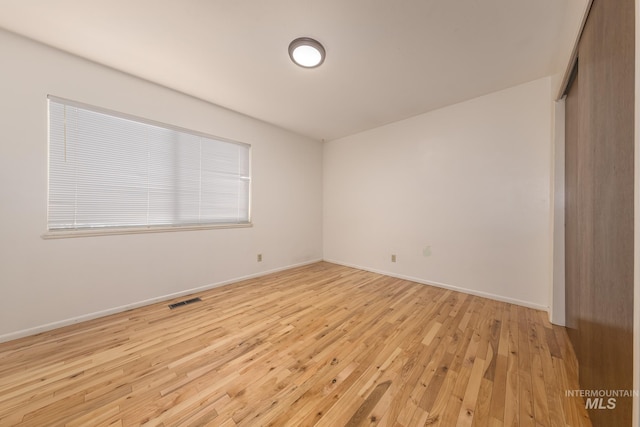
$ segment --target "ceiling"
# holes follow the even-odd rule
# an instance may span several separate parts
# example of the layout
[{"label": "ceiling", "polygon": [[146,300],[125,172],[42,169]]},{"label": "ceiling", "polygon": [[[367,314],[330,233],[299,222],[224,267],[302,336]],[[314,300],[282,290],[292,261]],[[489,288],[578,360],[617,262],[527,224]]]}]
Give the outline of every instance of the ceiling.
[{"label": "ceiling", "polygon": [[[0,27],[119,70],[316,139],[332,140],[546,76],[564,72],[586,7],[586,0],[182,0],[0,0]],[[300,36],[314,37],[323,44],[328,54],[322,67],[305,70],[293,64],[288,57],[288,43]]]}]

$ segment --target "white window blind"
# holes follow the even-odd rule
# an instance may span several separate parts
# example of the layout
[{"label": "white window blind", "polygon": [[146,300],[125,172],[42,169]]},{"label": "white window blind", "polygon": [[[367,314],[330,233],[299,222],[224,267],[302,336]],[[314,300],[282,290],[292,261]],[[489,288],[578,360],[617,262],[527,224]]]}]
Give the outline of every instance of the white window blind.
[{"label": "white window blind", "polygon": [[117,115],[61,99],[49,97],[49,177],[48,230],[68,230],[125,227],[184,226],[212,224],[245,224],[249,222],[250,190],[250,145],[226,141],[133,118]]}]

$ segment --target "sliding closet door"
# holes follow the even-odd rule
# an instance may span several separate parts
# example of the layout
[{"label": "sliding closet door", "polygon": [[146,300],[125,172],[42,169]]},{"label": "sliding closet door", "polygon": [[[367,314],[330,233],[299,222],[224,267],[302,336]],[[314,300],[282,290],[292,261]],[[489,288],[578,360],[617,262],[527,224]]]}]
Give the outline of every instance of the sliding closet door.
[{"label": "sliding closet door", "polygon": [[577,355],[580,359],[582,352],[578,346],[581,342],[579,334],[580,304],[580,269],[581,263],[579,258],[582,254],[581,248],[585,243],[579,244],[578,240],[580,236],[585,237],[585,233],[579,234],[578,230],[582,229],[578,214],[585,211],[577,207],[584,206],[584,201],[579,199],[581,195],[578,186],[578,146],[579,122],[578,118],[579,82],[578,67],[576,66],[565,102],[565,278],[566,324],[567,330]]},{"label": "sliding closet door", "polygon": [[[579,379],[583,390],[631,390],[633,366],[633,208],[634,172],[634,0],[595,0],[578,46],[578,75],[569,91],[566,104],[566,301],[567,325],[579,362]],[[615,408],[589,410],[594,426],[626,426],[631,424],[631,398],[616,398]]]}]

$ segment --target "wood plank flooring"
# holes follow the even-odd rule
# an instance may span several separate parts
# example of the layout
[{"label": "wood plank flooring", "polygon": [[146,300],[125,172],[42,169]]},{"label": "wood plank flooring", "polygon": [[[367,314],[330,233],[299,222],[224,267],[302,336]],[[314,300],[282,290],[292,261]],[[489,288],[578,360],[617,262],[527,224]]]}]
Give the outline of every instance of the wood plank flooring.
[{"label": "wood plank flooring", "polygon": [[152,305],[0,345],[0,425],[63,426],[330,426],[591,426],[581,398],[565,396],[565,390],[577,389],[575,358],[564,328],[550,325],[544,312],[322,262],[198,293],[202,301],[170,310],[165,303]]}]

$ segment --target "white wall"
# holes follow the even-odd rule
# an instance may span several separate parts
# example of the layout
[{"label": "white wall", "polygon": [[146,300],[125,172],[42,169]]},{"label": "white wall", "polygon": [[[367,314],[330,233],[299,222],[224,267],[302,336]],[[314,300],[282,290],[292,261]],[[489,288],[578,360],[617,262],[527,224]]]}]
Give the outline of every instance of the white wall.
[{"label": "white wall", "polygon": [[[544,309],[548,309],[552,275],[551,204],[552,110],[550,77],[539,80],[355,135],[326,143],[324,149],[324,256],[327,260],[439,285]],[[397,263],[390,262],[390,254],[397,254]]]},{"label": "white wall", "polygon": [[[322,259],[322,144],[269,125],[10,34],[0,30],[0,52],[2,59],[0,86],[0,248],[0,341],[13,338],[166,296],[316,260]],[[49,94],[251,144],[253,148],[253,228],[248,228],[44,240],[40,237],[46,230],[47,182],[47,100]],[[264,262],[256,263],[256,253],[263,253]]]}]

